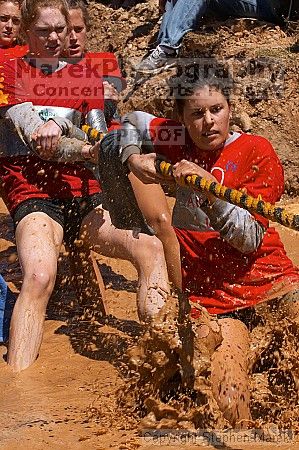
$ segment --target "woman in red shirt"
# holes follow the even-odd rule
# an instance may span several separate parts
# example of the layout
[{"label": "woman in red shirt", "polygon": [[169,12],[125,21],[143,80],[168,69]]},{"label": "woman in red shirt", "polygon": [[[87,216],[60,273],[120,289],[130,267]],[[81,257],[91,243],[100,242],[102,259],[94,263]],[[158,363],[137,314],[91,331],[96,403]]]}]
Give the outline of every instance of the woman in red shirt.
[{"label": "woman in red shirt", "polygon": [[20,27],[21,22],[20,11],[21,1],[9,0],[1,0],[0,3],[0,59],[5,59],[11,57],[16,57],[23,56],[27,52],[28,48],[26,45],[17,45],[17,43]]},{"label": "woman in red shirt", "polygon": [[[248,374],[249,328],[253,326],[254,306],[259,303],[280,298],[287,294],[295,301],[286,303],[286,309],[282,309],[283,315],[292,312],[291,318],[298,316],[298,302],[299,273],[287,256],[276,230],[262,217],[218,199],[214,195],[197,192],[182,186],[182,180],[188,175],[195,174],[236,189],[242,190],[255,197],[261,195],[264,200],[273,203],[279,200],[284,188],[283,169],[271,143],[263,137],[231,132],[229,125],[231,109],[226,85],[215,77],[194,80],[193,84],[183,79],[177,91],[177,106],[180,122],[156,117],[143,112],[129,113],[124,119],[122,135],[119,148],[107,136],[102,143],[100,156],[102,187],[110,202],[108,206],[114,225],[126,228],[130,225],[122,214],[115,192],[123,191],[121,202],[132,224],[136,221],[149,224],[168,227],[171,219],[156,185],[168,183],[156,171],[155,162],[158,155],[174,164],[174,175],[176,182],[176,201],[172,217],[174,231],[180,245],[183,290],[188,296],[192,306],[198,304],[205,307],[209,313],[219,317],[223,337],[223,341],[213,355],[211,378],[214,395],[224,415],[233,425],[250,420]],[[201,312],[194,306],[191,314],[196,318]],[[119,183],[111,182],[111,172]],[[133,189],[129,186],[128,173]]]},{"label": "woman in red shirt", "polygon": [[[135,231],[119,230],[112,226],[108,212],[101,207],[102,195],[100,186],[92,171],[87,168],[84,163],[92,163],[98,147],[76,139],[64,136],[73,125],[79,126],[84,123],[94,126],[103,108],[103,86],[98,77],[88,69],[85,63],[69,64],[61,58],[70,24],[68,8],[65,0],[26,0],[21,7],[23,30],[29,43],[29,52],[25,57],[3,62],[0,113],[5,120],[0,142],[1,152],[0,176],[3,180],[8,208],[16,226],[16,241],[19,259],[23,274],[22,288],[14,309],[11,323],[8,354],[8,362],[15,371],[20,371],[32,364],[36,358],[41,344],[46,307],[55,282],[59,251],[63,239],[71,243],[81,237],[86,248],[92,248],[103,254],[132,261],[138,271],[140,282],[138,293],[138,312],[144,321],[162,306],[168,291],[166,269],[162,247],[157,239]],[[71,153],[67,163],[49,161],[64,138],[72,150],[76,149],[82,155],[83,163],[75,163]],[[149,261],[145,250],[156,256]]]},{"label": "woman in red shirt", "polygon": [[126,82],[121,73],[117,59],[114,53],[108,52],[86,52],[87,34],[90,28],[90,21],[87,7],[82,0],[67,0],[69,8],[71,23],[71,31],[67,39],[67,45],[64,53],[70,62],[77,62],[84,58],[87,64],[90,66],[91,70],[95,70],[103,79],[104,93],[104,110],[106,122],[110,129],[117,110],[117,103],[119,100],[119,94],[126,86]]}]

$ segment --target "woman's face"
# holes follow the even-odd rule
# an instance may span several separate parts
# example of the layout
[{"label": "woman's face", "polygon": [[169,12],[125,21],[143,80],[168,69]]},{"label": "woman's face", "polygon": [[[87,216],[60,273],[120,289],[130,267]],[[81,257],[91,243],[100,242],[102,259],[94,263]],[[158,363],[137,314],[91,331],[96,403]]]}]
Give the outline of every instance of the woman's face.
[{"label": "woman's face", "polygon": [[67,38],[66,47],[67,56],[71,58],[78,58],[82,57],[85,49],[86,39],[86,34],[87,32],[82,11],[81,9],[70,9],[70,13],[72,30],[71,31]]},{"label": "woman's face", "polygon": [[8,48],[14,45],[14,41],[15,41],[18,35],[20,27],[20,10],[18,5],[12,2],[0,2],[0,48]]},{"label": "woman's face", "polygon": [[194,143],[202,150],[213,151],[222,147],[229,134],[229,124],[230,108],[228,102],[221,92],[212,87],[205,86],[196,90],[191,96],[186,99],[181,119]]},{"label": "woman's face", "polygon": [[46,59],[58,58],[61,54],[65,45],[65,43],[68,31],[66,19],[59,9],[54,7],[43,7],[39,9],[39,13],[36,21],[32,24],[27,32],[28,43],[30,52],[39,58]]}]

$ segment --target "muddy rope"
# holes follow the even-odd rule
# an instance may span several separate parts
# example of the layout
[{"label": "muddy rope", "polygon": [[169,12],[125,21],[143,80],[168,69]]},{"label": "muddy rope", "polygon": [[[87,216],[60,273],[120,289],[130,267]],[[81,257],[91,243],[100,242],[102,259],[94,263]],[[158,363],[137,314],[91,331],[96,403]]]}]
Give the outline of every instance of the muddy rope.
[{"label": "muddy rope", "polygon": [[91,142],[96,142],[102,140],[107,133],[100,131],[88,125],[83,125],[81,128],[87,136],[90,143]]},{"label": "muddy rope", "polygon": [[[253,213],[256,213],[266,218],[292,229],[299,231],[299,215],[290,213],[284,208],[278,207],[268,202],[262,200],[261,196],[255,198],[241,191],[224,186],[219,183],[209,180],[197,175],[189,175],[183,180],[183,185],[191,188],[195,190],[212,193],[216,197],[234,205],[241,207]],[[165,161],[157,159],[156,162],[156,170],[166,178],[173,177],[173,166],[169,163]]]}]

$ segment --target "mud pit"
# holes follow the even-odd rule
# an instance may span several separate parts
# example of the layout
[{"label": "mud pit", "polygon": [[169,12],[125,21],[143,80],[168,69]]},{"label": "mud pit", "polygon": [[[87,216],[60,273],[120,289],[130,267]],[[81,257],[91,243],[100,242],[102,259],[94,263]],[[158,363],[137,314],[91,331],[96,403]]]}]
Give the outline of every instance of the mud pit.
[{"label": "mud pit", "polygon": [[[68,259],[62,254],[56,288],[48,308],[44,338],[39,357],[34,366],[16,377],[0,358],[2,423],[0,438],[0,448],[7,449],[115,449],[194,448],[209,446],[203,438],[168,438],[140,437],[140,429],[162,426],[164,418],[175,418],[174,422],[164,422],[169,428],[180,423],[180,428],[192,428],[192,413],[187,419],[181,409],[192,411],[194,401],[182,390],[173,395],[171,401],[153,399],[141,404],[143,385],[136,384],[136,373],[125,355],[128,348],[139,343],[144,330],[138,322],[135,302],[136,272],[129,263],[98,257],[107,289],[107,306],[110,315],[105,323],[83,312],[77,301],[72,284],[63,282],[68,270]],[[217,23],[201,34],[188,36],[184,44],[184,56],[201,57],[224,57],[232,60],[245,57],[274,58],[285,70],[282,97],[269,99],[261,98],[255,102],[247,95],[237,98],[234,125],[263,135],[271,139],[282,160],[286,173],[286,193],[284,202],[299,194],[298,181],[298,145],[299,129],[293,125],[298,123],[298,57],[295,51],[296,33],[282,31],[275,27],[237,22],[229,26]],[[269,429],[265,433],[266,440],[273,436],[273,443],[262,442],[249,436],[246,432],[220,436],[209,435],[210,448],[277,448],[281,449],[298,448],[299,442],[288,442],[288,435],[278,435],[270,423],[275,422],[283,429],[299,430],[299,412],[293,377],[289,373],[289,367],[296,363],[288,354],[293,335],[280,333],[282,323],[276,318],[270,318],[264,330],[256,329],[252,344],[269,346],[275,357],[272,361],[264,351],[263,363],[251,378],[252,406],[256,428]],[[157,0],[152,0],[140,4],[128,11],[112,10],[101,4],[91,4],[92,26],[89,39],[91,50],[115,51],[119,56],[126,55],[122,63],[128,76],[130,90],[132,63],[143,55],[158,28]],[[135,108],[161,115],[171,116],[172,103],[166,95],[166,79],[172,72],[145,81],[126,102],[121,102],[120,108],[122,113]],[[16,257],[11,224],[5,208],[2,204],[0,210],[0,269],[12,288],[17,291],[20,287],[21,275]],[[289,256],[299,265],[298,233],[278,226]],[[218,429],[225,425],[215,409],[210,417],[205,409],[199,416],[198,426],[209,426],[213,422]],[[270,327],[275,328],[277,343],[275,349],[268,331]],[[178,388],[178,381],[175,375],[172,379],[172,392]],[[299,213],[299,201],[293,198],[293,210]],[[243,87],[250,78],[240,75],[240,82]],[[5,354],[6,348],[0,345],[1,354]],[[285,362],[277,368],[277,359]],[[144,417],[140,423],[140,408]],[[252,362],[256,350],[253,345]],[[179,421],[177,412],[181,408]]]},{"label": "mud pit", "polygon": [[[209,407],[194,409],[195,403],[183,389],[177,396],[178,383],[174,376],[172,383],[172,399],[167,402],[164,397],[162,403],[149,394],[147,402],[139,401],[145,399],[144,383],[135,384],[136,374],[124,353],[139,342],[144,330],[138,322],[135,302],[136,274],[132,266],[125,262],[98,257],[107,287],[107,307],[110,315],[104,324],[95,316],[88,321],[76,299],[72,284],[62,282],[68,272],[68,262],[62,253],[57,285],[48,308],[44,338],[39,357],[33,366],[19,375],[14,375],[0,358],[1,386],[2,428],[0,438],[0,448],[7,449],[59,449],[102,449],[115,448],[119,449],[190,448],[207,447],[207,440],[197,437],[171,437],[139,436],[143,429],[179,427],[182,434],[184,428],[192,429],[194,424],[208,428],[217,425],[218,430],[227,424],[223,421],[209,395],[209,386],[204,380],[200,388],[202,395],[201,400],[209,400]],[[299,443],[289,442],[289,434],[277,435],[277,430],[271,423],[275,422],[285,429],[299,430],[299,414],[297,397],[294,390],[294,383],[289,374],[285,377],[270,360],[271,371],[265,355],[264,366],[251,377],[255,426],[265,430],[265,422],[270,431],[263,435],[268,439],[273,438],[279,449],[298,448]],[[1,271],[14,290],[20,287],[21,275],[16,259],[11,223],[4,206],[1,204],[1,236],[5,236],[0,241]],[[209,440],[218,445],[222,442],[230,443],[229,448],[273,448],[274,443],[261,442],[255,437],[254,444],[246,445],[251,435],[246,432],[225,435],[209,434]],[[298,265],[298,234],[294,231],[283,229],[281,234],[288,253]],[[279,348],[273,350],[276,359],[283,358],[288,350],[286,338],[280,334],[281,322],[277,321],[270,326],[276,328],[279,347],[285,349],[285,354],[278,355]],[[270,343],[265,327],[260,335],[258,330],[252,341],[261,345]],[[0,346],[1,354],[6,354],[5,346]],[[136,356],[131,350],[130,354],[136,362]],[[298,203],[291,208],[298,211]],[[284,363],[283,369],[288,369]]]}]

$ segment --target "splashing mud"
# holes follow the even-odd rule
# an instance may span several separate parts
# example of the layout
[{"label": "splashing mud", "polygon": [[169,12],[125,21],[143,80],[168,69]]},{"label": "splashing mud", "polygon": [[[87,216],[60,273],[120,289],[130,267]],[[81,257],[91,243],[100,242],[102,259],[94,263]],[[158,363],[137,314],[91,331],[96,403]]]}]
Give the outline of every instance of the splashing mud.
[{"label": "splashing mud", "polygon": [[[213,396],[210,383],[211,361],[212,354],[222,341],[221,328],[217,320],[212,318],[202,308],[199,319],[182,320],[186,307],[181,304],[178,298],[172,296],[150,325],[138,343],[129,349],[128,356],[129,377],[126,381],[126,386],[118,391],[118,403],[125,415],[139,419],[139,431],[151,429],[206,430],[224,430],[230,425],[223,417]],[[299,329],[299,321],[296,316],[298,293],[293,293],[271,302],[259,305],[256,311],[251,332],[250,367],[251,409],[253,418],[249,428],[263,440],[274,441],[285,432],[290,432],[293,439],[299,430],[299,416],[298,397],[299,365],[297,355],[297,345]]]},{"label": "splashing mud", "polygon": [[298,315],[299,307],[299,291],[287,295],[282,299],[260,305],[256,310],[261,322],[251,331],[251,381],[252,413],[258,424],[265,424],[273,422],[281,429],[290,429],[294,432],[299,432],[299,411],[298,400],[299,378],[298,344],[299,330],[299,319]]},{"label": "splashing mud", "polygon": [[120,392],[120,404],[128,411],[143,417],[140,423],[140,428],[171,428],[188,429],[203,428],[216,423],[220,416],[218,408],[212,396],[209,378],[211,362],[211,355],[222,340],[220,328],[216,320],[212,320],[202,308],[200,318],[195,320],[188,318],[186,301],[181,297],[169,296],[166,303],[157,316],[151,322],[138,344],[130,348],[128,354],[131,379],[127,388]]}]

